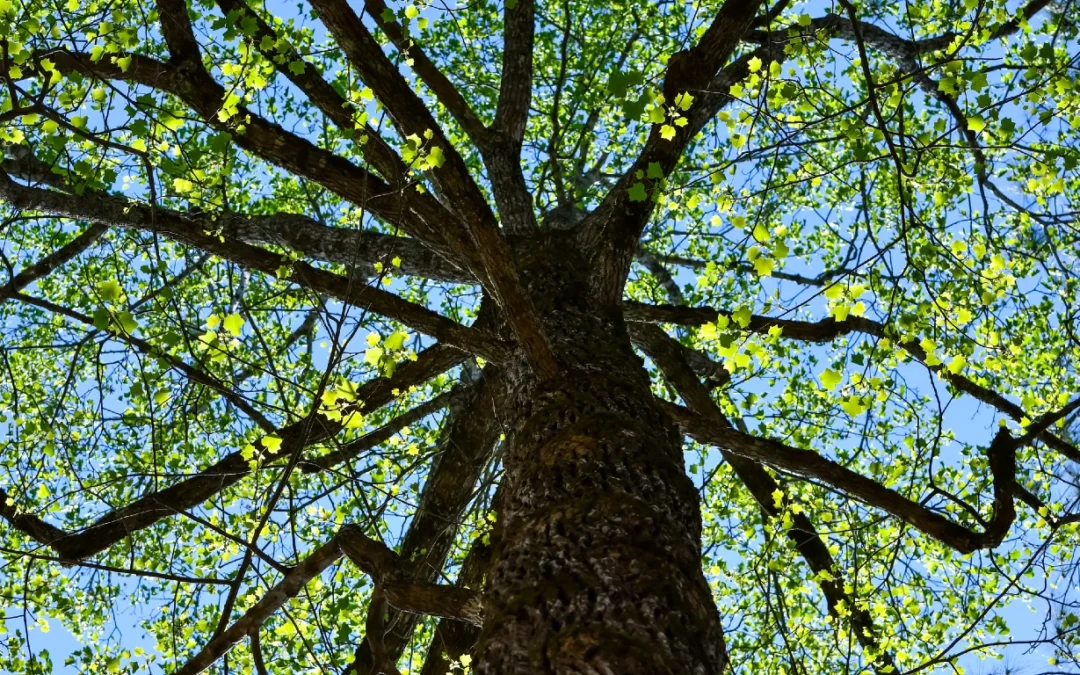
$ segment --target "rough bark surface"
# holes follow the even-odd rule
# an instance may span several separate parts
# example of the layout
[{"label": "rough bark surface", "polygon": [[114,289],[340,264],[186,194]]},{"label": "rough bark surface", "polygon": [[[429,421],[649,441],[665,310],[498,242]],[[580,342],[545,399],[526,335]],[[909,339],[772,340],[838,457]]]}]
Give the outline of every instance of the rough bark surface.
[{"label": "rough bark surface", "polygon": [[523,359],[506,365],[512,385],[507,408],[513,410],[505,458],[505,501],[499,515],[504,535],[496,550],[485,593],[485,625],[476,651],[478,673],[720,673],[726,656],[719,619],[700,565],[700,515],[697,495],[684,471],[679,433],[672,420],[652,402],[648,377],[633,349],[618,307],[595,306],[586,293],[585,265],[562,233],[552,233],[520,255],[523,281],[551,341],[561,376],[538,385]]}]

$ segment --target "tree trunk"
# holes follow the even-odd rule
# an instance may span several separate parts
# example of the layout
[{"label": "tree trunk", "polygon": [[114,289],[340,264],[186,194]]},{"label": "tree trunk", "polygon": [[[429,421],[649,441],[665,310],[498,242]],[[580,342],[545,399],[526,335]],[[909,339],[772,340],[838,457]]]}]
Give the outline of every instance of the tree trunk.
[{"label": "tree trunk", "polygon": [[483,675],[518,673],[570,673],[609,675],[644,673],[699,674],[720,673],[726,661],[718,614],[701,568],[699,498],[684,470],[680,436],[671,420],[652,403],[649,379],[631,344],[618,307],[596,307],[588,298],[584,263],[562,233],[552,233],[520,254],[524,280],[559,362],[560,376],[540,385],[523,361],[508,366],[513,391],[507,402],[510,423],[505,460],[504,506],[498,515],[502,534],[486,584],[485,626],[477,648],[477,672]]}]

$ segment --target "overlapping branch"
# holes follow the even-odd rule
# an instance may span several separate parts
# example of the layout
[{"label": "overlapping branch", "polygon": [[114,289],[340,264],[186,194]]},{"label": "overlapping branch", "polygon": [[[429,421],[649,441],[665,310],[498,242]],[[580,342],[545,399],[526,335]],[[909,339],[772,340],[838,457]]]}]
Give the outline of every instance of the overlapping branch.
[{"label": "overlapping branch", "polygon": [[229,133],[238,146],[256,156],[326,188],[346,200],[371,211],[374,215],[422,241],[448,259],[456,260],[441,234],[428,223],[441,223],[446,218],[445,209],[431,210],[427,200],[409,199],[373,174],[267,120],[240,103],[235,106],[235,114],[223,119],[219,116],[226,99],[226,91],[205,70],[200,61],[172,62],[168,64],[140,54],[118,54],[116,60],[125,59],[125,69],[105,58],[95,62],[89,54],[63,49],[52,49],[34,53],[24,68],[25,73],[48,73],[40,66],[43,59],[49,60],[60,74],[77,73],[97,79],[134,82],[175,96],[197,113],[214,129]]},{"label": "overlapping branch", "polygon": [[[212,231],[248,244],[269,244],[287,247],[311,259],[345,265],[362,276],[371,277],[377,275],[376,264],[410,276],[459,283],[475,283],[475,279],[467,272],[415,239],[367,231],[327,226],[303,214],[281,212],[270,215],[249,215],[232,212],[181,212],[157,207],[160,211],[197,223],[206,231]],[[15,156],[0,160],[1,169],[31,185],[44,183],[70,194],[76,191],[44,162],[34,157],[30,148],[23,146],[9,146],[5,149]],[[64,259],[47,260],[54,267],[83,249],[65,248]],[[72,247],[93,243],[80,239],[68,245]],[[91,229],[104,226],[95,224]]]},{"label": "overlapping branch", "polygon": [[[449,239],[462,257],[470,261],[470,269],[494,296],[503,310],[518,343],[536,374],[542,379],[553,377],[559,369],[532,303],[521,286],[508,245],[500,233],[494,216],[459,153],[453,147],[424,103],[388,58],[360,20],[344,0],[312,0],[312,5],[349,60],[386,107],[405,136],[414,135],[418,138],[430,135],[432,146],[441,152],[446,161],[431,167],[431,176],[460,217],[460,222],[445,223]],[[463,227],[467,240],[456,233]]]},{"label": "overlapping branch", "polygon": [[17,184],[4,173],[0,178],[0,198],[20,208],[110,225],[147,230],[204,250],[243,267],[271,275],[279,275],[284,270],[292,280],[306,287],[395,320],[446,343],[477,354],[496,362],[506,360],[507,346],[477,330],[466,327],[422,306],[405,300],[376,286],[356,283],[352,279],[320,269],[302,261],[291,261],[269,251],[238,241],[228,239],[205,228],[210,224],[191,220],[180,213],[136,203],[101,193],[85,193],[79,196]]},{"label": "overlapping branch", "polygon": [[[653,211],[655,202],[651,199],[633,200],[630,195],[631,186],[637,181],[636,174],[645,175],[651,165],[658,167],[664,175],[668,175],[703,124],[701,112],[710,106],[706,100],[693,101],[686,114],[690,124],[676,128],[674,138],[664,139],[661,123],[653,125],[643,150],[598,206],[581,224],[580,240],[592,251],[595,268],[593,272],[593,293],[602,300],[613,303],[618,302],[639,239]],[[747,34],[762,3],[758,0],[727,0],[696,45],[670,56],[662,87],[665,100],[672,106],[680,95],[702,96]],[[727,68],[737,67],[738,61]]]},{"label": "overlapping branch", "polygon": [[1000,544],[1015,518],[1015,511],[1012,500],[1012,486],[1015,481],[1015,454],[1020,439],[1013,439],[1003,427],[989,447],[990,468],[994,481],[994,511],[983,532],[978,532],[956,523],[897,492],[812,451],[796,448],[771,439],[742,433],[720,421],[692,411],[679,405],[662,402],[662,406],[676,421],[685,433],[701,443],[723,448],[734,454],[802,477],[819,481],[869,505],[880,509],[902,520],[925,534],[962,553],[970,553],[983,548],[993,548]]},{"label": "overlapping branch", "polygon": [[[502,374],[489,367],[469,389],[468,396],[452,411],[439,444],[441,451],[429,471],[416,513],[404,535],[400,549],[401,559],[409,561],[403,569],[404,578],[410,581],[433,582],[441,575],[466,509],[473,498],[476,485],[496,446],[502,429],[497,414],[498,401],[504,399],[506,383]],[[392,662],[398,659],[414,634],[415,617],[391,611],[381,638],[382,657]],[[370,634],[358,647],[353,661],[346,670],[362,675],[378,664],[376,646]]]}]

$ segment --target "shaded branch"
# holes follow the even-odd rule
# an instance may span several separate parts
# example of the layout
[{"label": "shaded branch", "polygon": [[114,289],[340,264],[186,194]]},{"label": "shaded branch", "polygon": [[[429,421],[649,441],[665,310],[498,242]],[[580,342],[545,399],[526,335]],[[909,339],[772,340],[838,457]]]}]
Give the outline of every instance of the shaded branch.
[{"label": "shaded branch", "polygon": [[[489,367],[482,372],[478,381],[468,388],[467,397],[451,410],[439,442],[440,452],[429,471],[416,512],[402,540],[399,556],[407,563],[403,569],[404,578],[410,581],[433,582],[441,575],[467,507],[474,497],[476,485],[498,442],[502,428],[496,412],[499,401],[505,399],[507,383],[501,373]],[[393,661],[400,657],[414,634],[415,618],[391,611],[388,624],[392,628],[382,636],[386,656]],[[353,661],[345,671],[364,675],[377,663],[372,645],[366,640],[358,646]]]},{"label": "shaded branch", "polygon": [[[719,108],[704,92],[711,91],[714,78],[745,36],[762,4],[762,0],[726,0],[713,21],[694,47],[670,56],[663,84],[663,94],[668,105],[673,105],[679,95],[688,94],[698,97],[685,113],[689,123],[682,127],[671,126],[675,131],[675,136],[667,140],[662,135],[665,124],[653,124],[644,148],[636,159],[605,197],[602,202],[580,225],[581,242],[591,251],[595,269],[592,281],[594,295],[608,303],[618,302],[639,239],[654,209],[654,199],[631,200],[630,188],[639,181],[636,175],[646,175],[650,165],[656,165],[665,176],[669,175],[695,135]],[[723,70],[739,70],[739,61]]]},{"label": "shaded branch", "polygon": [[455,223],[443,223],[449,239],[461,257],[470,261],[470,268],[492,294],[503,309],[512,331],[533,370],[541,380],[551,378],[558,372],[558,366],[531,301],[525,294],[516,273],[509,248],[485,199],[473,180],[462,158],[450,143],[427,107],[388,58],[345,0],[312,0],[312,6],[348,58],[390,113],[404,136],[430,134],[432,146],[441,149],[445,162],[431,168],[430,174],[461,220]]}]

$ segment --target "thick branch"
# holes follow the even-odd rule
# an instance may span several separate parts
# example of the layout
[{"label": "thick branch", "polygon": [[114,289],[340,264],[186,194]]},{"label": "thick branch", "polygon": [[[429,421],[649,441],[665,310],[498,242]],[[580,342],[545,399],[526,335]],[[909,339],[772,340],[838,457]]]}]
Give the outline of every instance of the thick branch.
[{"label": "thick branch", "polygon": [[[639,323],[630,325],[631,336],[658,365],[667,381],[671,383],[690,410],[730,427],[730,423],[713,400],[709,391],[697,378],[685,358],[685,347],[669,336],[659,327]],[[880,633],[868,611],[858,607],[844,590],[843,579],[816,576],[817,582],[826,598],[830,612],[837,615],[842,602],[850,608],[850,622],[857,640],[866,649],[876,655],[880,650],[878,639]],[[766,518],[778,518],[782,512],[777,506],[774,495],[780,487],[770,474],[758,463],[723,450],[721,454],[758,503]],[[838,571],[835,561],[811,520],[805,513],[793,513],[792,526],[785,532],[815,574],[822,572],[832,575]],[[878,673],[892,672],[896,669],[889,654],[882,657],[881,665],[887,667],[876,669]]]},{"label": "thick branch", "polygon": [[[29,514],[18,514],[9,508],[0,512],[14,527],[53,549],[61,558],[75,560],[87,558],[108,548],[133,532],[146,528],[161,520],[198,505],[224,489],[238,482],[253,469],[241,450],[227,455],[199,473],[171,486],[144,496],[125,506],[107,513],[79,533],[66,533]],[[395,397],[394,390],[404,390],[424,382],[464,361],[465,354],[452,348],[437,345],[422,352],[415,362],[406,360],[400,364],[391,378],[377,378],[364,384],[357,393],[356,407],[368,412],[386,405]],[[277,457],[289,457],[306,447],[329,439],[342,430],[342,424],[317,417],[302,420],[279,429],[275,433],[283,440]]]},{"label": "thick branch", "polygon": [[204,671],[246,637],[256,631],[288,601],[294,597],[313,579],[339,560],[344,555],[339,542],[343,534],[339,533],[317,549],[288,573],[239,619],[227,629],[209,642],[182,667],[174,671],[174,675],[195,675]]},{"label": "thick branch", "polygon": [[956,523],[895,491],[814,452],[786,445],[774,440],[742,433],[719,421],[699,414],[675,404],[661,402],[662,407],[674,417],[684,432],[699,442],[725,449],[736,455],[807,478],[817,480],[900,519],[927,535],[965,554],[984,548],[993,548],[1000,544],[1015,518],[1015,512],[1012,501],[1012,486],[1015,480],[1015,455],[1017,443],[1003,427],[989,448],[990,466],[994,481],[994,512],[984,532],[977,532]]},{"label": "thick branch", "polygon": [[429,224],[443,222],[446,217],[445,209],[429,210],[430,200],[409,199],[369,172],[269,121],[242,105],[237,105],[235,114],[223,122],[219,115],[227,93],[199,63],[167,64],[139,54],[114,55],[131,59],[125,70],[105,58],[95,62],[88,54],[61,49],[36,52],[27,62],[24,70],[39,72],[41,59],[50,59],[61,74],[76,72],[93,78],[135,82],[176,96],[197,113],[214,129],[228,133],[239,147],[296,175],[321,185],[344,199],[367,209],[386,222],[394,224],[450,259],[455,259],[442,234]]},{"label": "thick branch", "polygon": [[388,7],[382,0],[366,0],[364,4],[365,11],[394,44],[400,52],[411,60],[411,68],[435,95],[439,103],[443,105],[474,143],[480,147],[489,133],[482,121],[478,118],[459,91],[416,43],[414,39],[406,35],[396,21],[386,19]]},{"label": "thick branch", "polygon": [[662,130],[667,124],[654,124],[644,147],[634,162],[605,197],[603,201],[581,224],[581,240],[592,252],[594,260],[593,293],[603,301],[614,303],[619,301],[635,248],[654,208],[654,199],[630,200],[630,190],[633,184],[640,182],[636,175],[646,175],[650,165],[657,165],[665,176],[671,172],[688,145],[700,129],[701,110],[709,106],[701,92],[709,90],[714,78],[748,32],[762,0],[727,0],[695,47],[672,54],[664,79],[663,92],[667,105],[673,105],[679,95],[688,94],[704,99],[694,101],[685,114],[692,123],[682,127],[675,127],[675,137],[668,139],[663,138]]},{"label": "thick branch", "polygon": [[100,193],[85,193],[79,196],[19,185],[3,174],[0,178],[0,198],[18,207],[78,219],[151,231],[219,256],[243,267],[275,276],[286,270],[297,283],[345,302],[393,319],[442,341],[496,362],[507,359],[506,346],[474,329],[463,326],[420,305],[409,302],[376,286],[353,283],[351,279],[316,268],[302,261],[292,262],[266,250],[206,232],[205,224],[189,220],[181,214],[164,209],[158,209]]},{"label": "thick branch", "polygon": [[[869,318],[850,316],[843,322],[830,318],[809,322],[753,315],[745,330],[766,335],[774,327],[780,328],[782,337],[808,342],[825,343],[852,332],[858,332],[875,337],[894,339],[899,346],[925,365],[927,355],[919,341],[898,339],[887,326]],[[716,321],[719,316],[731,317],[731,313],[707,307],[687,307],[672,305],[651,305],[629,301],[626,306],[626,317],[630,321],[698,326]],[[1018,421],[1030,417],[1020,406],[1006,399],[998,393],[946,368],[944,364],[926,366],[958,390],[968,394]],[[1039,436],[1040,440],[1070,459],[1080,462],[1080,450],[1045,429]]]},{"label": "thick branch", "polygon": [[[482,607],[479,594],[462,588],[428,583],[406,583],[396,578],[402,563],[399,557],[383,544],[368,537],[356,525],[346,525],[333,537],[301,562],[239,619],[211,641],[182,667],[175,671],[173,675],[196,675],[204,671],[246,637],[256,631],[289,600],[299,594],[303,587],[344,555],[374,580],[376,589],[389,604],[407,612],[456,619],[478,625],[482,622]],[[371,611],[377,611],[373,604]]]},{"label": "thick branch", "polygon": [[[431,113],[387,57],[363,24],[344,0],[312,0],[312,5],[349,59],[393,116],[404,136],[432,134],[431,144],[442,151],[446,162],[432,169],[431,175],[461,219],[461,223],[445,223],[447,228],[454,228],[447,236],[461,256],[471,261],[471,268],[493,294],[503,309],[513,333],[534,371],[542,379],[553,377],[558,371],[558,366],[531,302],[525,294],[517,277],[509,248],[499,232],[494,216],[461,157],[447,139]],[[456,231],[463,227],[469,241],[465,241]]]},{"label": "thick branch", "polygon": [[[420,675],[447,675],[451,672],[449,659],[457,660],[472,649],[479,637],[480,632],[478,628],[466,622],[449,620],[441,620],[437,626]],[[477,588],[481,586],[491,562],[492,547],[484,544],[479,537],[474,541],[461,567],[455,584],[465,588]]]},{"label": "thick branch", "polygon": [[[432,582],[441,575],[464,513],[474,495],[475,487],[496,446],[502,428],[496,415],[497,403],[504,398],[507,384],[500,373],[489,367],[484,370],[478,382],[470,387],[467,399],[451,410],[440,444],[441,452],[429,472],[416,513],[403,539],[400,549],[402,559],[412,561],[405,569],[406,578],[412,581]],[[389,623],[392,627],[383,637],[383,646],[388,657],[392,660],[399,658],[414,633],[415,619],[392,612]],[[374,652],[366,639],[359,647],[348,670],[363,675],[375,665]]]},{"label": "thick branch", "polygon": [[[199,223],[205,231],[213,231],[249,244],[273,244],[291,248],[311,259],[342,264],[357,269],[362,276],[371,277],[377,274],[374,267],[376,263],[411,276],[458,283],[476,283],[470,274],[415,239],[367,231],[327,226],[305,215],[281,212],[270,215],[248,215],[237,213],[187,213],[161,209],[165,212]],[[23,146],[9,146],[5,150],[14,154],[15,158],[4,158],[0,163],[1,169],[31,185],[44,182],[67,193],[75,193],[72,187],[60,176],[51,172],[48,165],[34,157],[30,148]],[[399,259],[399,266],[393,267],[394,258]]]}]

